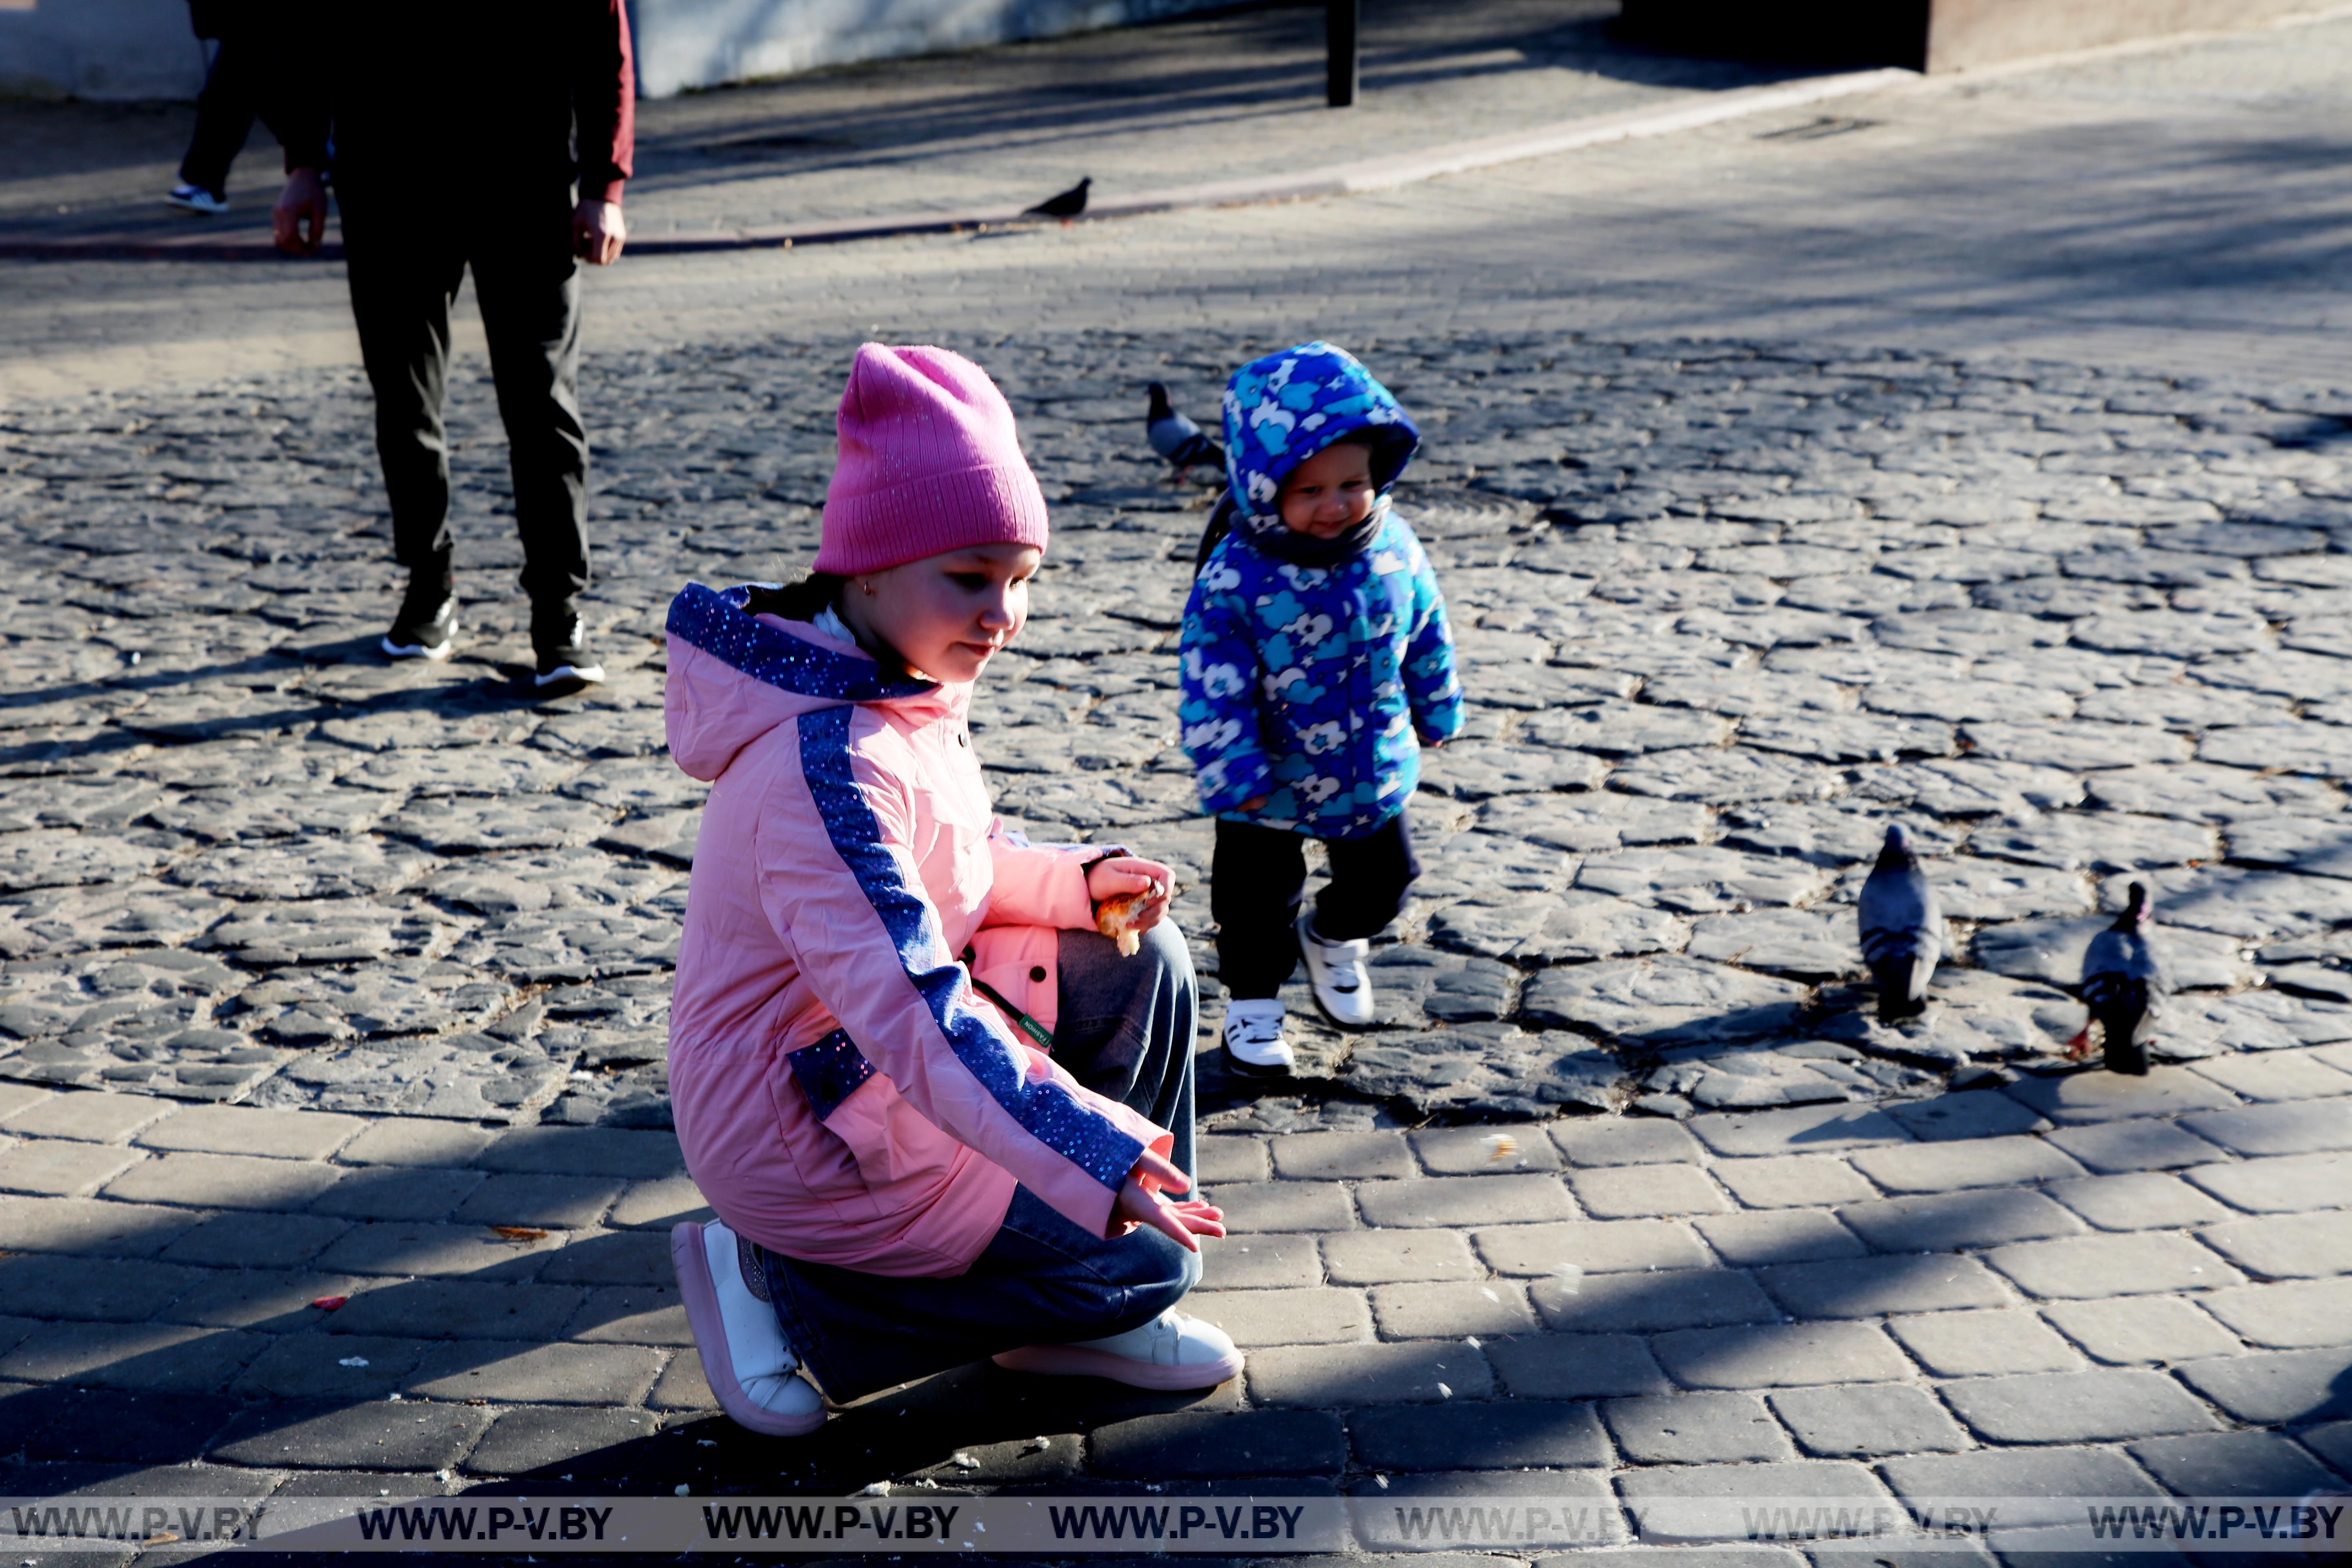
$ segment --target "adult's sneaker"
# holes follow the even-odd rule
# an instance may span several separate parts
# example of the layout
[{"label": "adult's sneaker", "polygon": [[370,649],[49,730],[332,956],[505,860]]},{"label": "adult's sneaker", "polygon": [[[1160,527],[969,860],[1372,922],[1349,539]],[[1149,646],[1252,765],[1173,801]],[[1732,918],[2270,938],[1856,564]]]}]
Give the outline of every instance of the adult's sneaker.
[{"label": "adult's sneaker", "polygon": [[1363,939],[1337,942],[1327,942],[1315,932],[1312,910],[1302,910],[1297,920],[1297,932],[1316,1003],[1332,1022],[1343,1027],[1359,1028],[1370,1026],[1376,1018],[1375,1001],[1366,965],[1370,943]]},{"label": "adult's sneaker", "polygon": [[672,1227],[671,1250],[683,1301],[709,1385],[727,1415],[747,1429],[772,1436],[800,1436],[817,1430],[827,1418],[821,1394],[797,1373],[799,1363],[781,1331],[756,1251],[720,1222],[705,1223],[683,1222]]},{"label": "adult's sneaker", "polygon": [[1152,1390],[1182,1391],[1211,1388],[1240,1373],[1244,1357],[1223,1330],[1171,1310],[1139,1328],[1106,1338],[1072,1343],[1033,1345],[999,1353],[992,1359],[1008,1370],[1049,1375],[1090,1375]]},{"label": "adult's sneaker", "polygon": [[212,216],[226,213],[230,207],[226,197],[192,184],[183,182],[167,193],[164,198],[168,204],[184,210]]},{"label": "adult's sneaker", "polygon": [[457,604],[445,574],[427,572],[413,574],[394,624],[382,641],[382,652],[394,659],[445,660],[450,656],[457,625]]},{"label": "adult's sneaker", "polygon": [[1246,1076],[1276,1077],[1289,1076],[1294,1068],[1294,1052],[1284,1034],[1286,1010],[1278,1000],[1236,1000],[1229,1003],[1223,1028],[1223,1039],[1231,1070]]},{"label": "adult's sneaker", "polygon": [[542,694],[551,696],[565,694],[604,680],[604,671],[587,647],[583,622],[576,611],[566,609],[545,617],[534,613],[532,635],[536,661],[534,685]]}]

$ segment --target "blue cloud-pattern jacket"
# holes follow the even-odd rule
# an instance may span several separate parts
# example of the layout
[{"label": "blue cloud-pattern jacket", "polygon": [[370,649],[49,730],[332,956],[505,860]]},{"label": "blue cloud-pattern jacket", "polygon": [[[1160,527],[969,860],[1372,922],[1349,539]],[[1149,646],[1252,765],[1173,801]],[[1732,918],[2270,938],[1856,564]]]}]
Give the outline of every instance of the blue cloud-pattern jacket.
[{"label": "blue cloud-pattern jacket", "polygon": [[[1393,398],[1350,355],[1313,342],[1256,362],[1237,373],[1224,400],[1229,481],[1237,510],[1232,531],[1205,561],[1188,601],[1181,637],[1182,743],[1197,772],[1202,807],[1211,814],[1330,839],[1369,836],[1402,809],[1418,784],[1420,746],[1454,734],[1461,723],[1461,698],[1442,594],[1420,541],[1389,506],[1387,493],[1417,444],[1417,433]],[[1283,531],[1274,502],[1283,479],[1301,461],[1341,437],[1359,430],[1391,437],[1375,446],[1374,475],[1381,499],[1361,542],[1332,562],[1282,558],[1307,542]],[[1265,804],[1245,812],[1242,804],[1262,795]]]}]

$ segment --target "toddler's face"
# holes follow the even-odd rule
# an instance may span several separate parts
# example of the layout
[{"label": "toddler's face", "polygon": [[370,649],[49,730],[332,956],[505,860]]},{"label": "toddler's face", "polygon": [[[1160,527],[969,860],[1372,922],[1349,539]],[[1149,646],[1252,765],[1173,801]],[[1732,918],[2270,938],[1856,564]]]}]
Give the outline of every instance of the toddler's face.
[{"label": "toddler's face", "polygon": [[1292,470],[1277,495],[1277,508],[1286,529],[1324,540],[1333,539],[1368,518],[1376,501],[1376,489],[1370,472],[1371,453],[1365,445],[1344,439],[1324,448]]}]

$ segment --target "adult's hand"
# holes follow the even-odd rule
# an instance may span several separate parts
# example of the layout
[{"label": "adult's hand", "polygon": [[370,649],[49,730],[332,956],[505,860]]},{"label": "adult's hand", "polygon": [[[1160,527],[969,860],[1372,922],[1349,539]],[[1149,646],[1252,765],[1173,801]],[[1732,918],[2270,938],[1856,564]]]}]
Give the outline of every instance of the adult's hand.
[{"label": "adult's hand", "polygon": [[1096,862],[1087,872],[1087,895],[1095,902],[1157,889],[1157,894],[1140,907],[1131,928],[1139,931],[1150,929],[1162,919],[1172,898],[1175,885],[1174,871],[1165,865],[1133,857],[1121,857]]},{"label": "adult's hand", "polygon": [[609,265],[618,259],[625,244],[626,229],[620,204],[590,197],[579,202],[572,217],[572,237],[575,255],[594,266]]},{"label": "adult's hand", "polygon": [[289,254],[308,256],[319,253],[327,216],[327,199],[324,183],[320,170],[300,166],[289,172],[287,181],[272,210],[273,239],[278,248]]},{"label": "adult's hand", "polygon": [[1163,1191],[1180,1193],[1189,1190],[1190,1180],[1166,1158],[1147,1151],[1138,1158],[1113,1206],[1113,1233],[1128,1226],[1145,1225],[1160,1230],[1188,1250],[1199,1252],[1198,1236],[1224,1237],[1221,1210],[1201,1200],[1171,1202],[1160,1195]]}]

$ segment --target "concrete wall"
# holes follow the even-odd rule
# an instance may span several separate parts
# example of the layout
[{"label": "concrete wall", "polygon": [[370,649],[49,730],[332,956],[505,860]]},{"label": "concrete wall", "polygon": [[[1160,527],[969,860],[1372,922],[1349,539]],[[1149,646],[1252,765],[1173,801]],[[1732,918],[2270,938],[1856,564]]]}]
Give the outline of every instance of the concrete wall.
[{"label": "concrete wall", "polygon": [[630,0],[636,30],[641,91],[647,97],[669,96],[684,89],[887,57],[940,52],[1111,26],[1208,8],[1225,0]]},{"label": "concrete wall", "polygon": [[0,96],[109,100],[194,99],[203,82],[204,58],[191,30],[186,0],[0,0]]},{"label": "concrete wall", "polygon": [[1929,15],[1926,56],[1928,71],[1960,70],[2006,60],[2192,31],[2240,28],[2319,8],[2323,0],[1934,0]]}]

